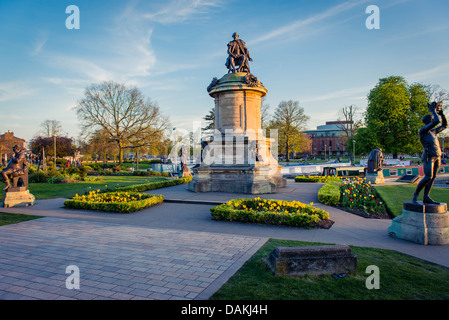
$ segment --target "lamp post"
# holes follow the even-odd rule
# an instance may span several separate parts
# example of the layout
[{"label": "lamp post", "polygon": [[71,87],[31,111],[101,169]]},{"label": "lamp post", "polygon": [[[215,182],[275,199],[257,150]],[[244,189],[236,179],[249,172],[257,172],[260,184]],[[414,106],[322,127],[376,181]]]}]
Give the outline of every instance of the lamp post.
[{"label": "lamp post", "polygon": [[354,139],[353,141],[353,165],[355,165],[355,145],[356,141]]},{"label": "lamp post", "polygon": [[53,135],[54,141],[54,167],[56,170],[56,134]]}]

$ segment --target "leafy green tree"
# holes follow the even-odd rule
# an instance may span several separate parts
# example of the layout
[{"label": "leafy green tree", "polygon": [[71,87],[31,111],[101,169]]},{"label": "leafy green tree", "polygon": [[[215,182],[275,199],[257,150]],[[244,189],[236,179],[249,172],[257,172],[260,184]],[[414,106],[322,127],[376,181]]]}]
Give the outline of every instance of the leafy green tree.
[{"label": "leafy green tree", "polygon": [[[397,76],[392,76],[380,79],[377,85],[370,92],[368,96],[368,106],[365,115],[365,126],[368,131],[362,132],[364,134],[368,133],[372,136],[367,139],[360,139],[359,148],[366,150],[381,147],[384,153],[392,153],[394,158],[400,153],[414,153],[419,151],[420,145],[417,134],[418,130],[421,125],[420,120],[425,113],[426,105],[429,99],[425,86],[420,84],[414,84],[410,86],[403,77]],[[361,145],[364,141],[373,145]]]}]

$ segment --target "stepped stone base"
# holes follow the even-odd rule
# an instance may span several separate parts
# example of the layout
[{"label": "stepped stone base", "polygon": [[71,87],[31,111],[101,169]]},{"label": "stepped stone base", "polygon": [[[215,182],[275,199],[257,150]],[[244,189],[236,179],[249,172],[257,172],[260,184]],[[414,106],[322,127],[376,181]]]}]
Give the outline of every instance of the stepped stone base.
[{"label": "stepped stone base", "polygon": [[[34,195],[33,195],[28,191],[30,190],[14,191],[10,191],[8,190],[4,195],[3,203],[3,207],[7,208],[12,207],[18,207],[29,206],[34,205],[35,199]],[[25,189],[27,188],[23,188],[21,189]],[[17,189],[19,188],[14,188]]]},{"label": "stepped stone base", "polygon": [[416,203],[410,202],[405,202],[402,214],[394,219],[388,229],[389,236],[425,245],[444,245],[449,244],[449,215],[447,211],[447,204],[443,203],[436,205],[425,204],[421,202]]},{"label": "stepped stone base", "polygon": [[277,188],[286,187],[286,180],[279,174],[269,176],[270,168],[266,167],[257,167],[245,165],[239,166],[233,166],[213,166],[199,168],[194,170],[195,173],[193,179],[188,185],[188,190],[195,192],[223,192],[234,193],[257,194],[264,194],[275,193]]},{"label": "stepped stone base", "polygon": [[382,171],[380,171],[376,173],[367,173],[366,176],[366,180],[367,182],[371,182],[371,184],[383,184],[385,183],[385,179]]}]

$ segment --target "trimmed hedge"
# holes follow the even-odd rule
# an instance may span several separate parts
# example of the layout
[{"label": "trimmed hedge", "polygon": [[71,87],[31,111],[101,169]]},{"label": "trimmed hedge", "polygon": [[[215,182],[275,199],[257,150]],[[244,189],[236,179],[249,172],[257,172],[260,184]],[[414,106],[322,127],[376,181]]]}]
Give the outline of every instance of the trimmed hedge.
[{"label": "trimmed hedge", "polygon": [[160,195],[142,194],[136,193],[118,192],[104,193],[103,195],[110,195],[118,197],[121,197],[125,195],[133,197],[140,198],[138,200],[123,202],[124,201],[114,202],[97,202],[82,200],[73,200],[75,199],[79,199],[82,197],[76,196],[72,199],[64,201],[64,206],[68,208],[77,209],[82,209],[102,211],[124,213],[130,213],[159,204],[163,202],[164,197]]},{"label": "trimmed hedge", "polygon": [[322,176],[316,175],[318,176],[298,176],[294,178],[295,182],[304,182],[321,183],[325,183],[330,180],[328,179],[332,179],[335,177],[329,176]]},{"label": "trimmed hedge", "polygon": [[329,179],[327,183],[322,187],[319,189],[318,194],[318,198],[321,203],[332,206],[336,206],[340,204],[340,198],[341,196],[340,187],[342,183],[341,179],[337,179],[333,178],[335,179]]},{"label": "trimmed hedge", "polygon": [[322,220],[329,220],[329,214],[324,210],[316,208],[311,205],[307,205],[297,201],[272,200],[256,198],[254,199],[234,199],[210,209],[212,217],[216,220],[233,221],[249,223],[267,224],[274,225],[283,225],[296,227],[313,228]]},{"label": "trimmed hedge", "polygon": [[148,183],[146,184],[135,185],[124,187],[118,187],[113,190],[117,191],[140,192],[157,189],[172,186],[183,184],[190,182],[192,179],[192,177],[183,177],[185,178],[180,178],[178,179],[161,181]]}]

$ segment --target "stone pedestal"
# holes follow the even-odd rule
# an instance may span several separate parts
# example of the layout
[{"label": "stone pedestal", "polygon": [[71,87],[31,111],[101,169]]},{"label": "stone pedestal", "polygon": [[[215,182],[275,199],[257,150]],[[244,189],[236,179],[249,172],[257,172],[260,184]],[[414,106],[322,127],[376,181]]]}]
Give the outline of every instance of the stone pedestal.
[{"label": "stone pedestal", "polygon": [[194,169],[193,180],[188,184],[188,189],[195,192],[231,192],[255,194],[275,193],[277,189],[286,185],[286,180],[282,178],[278,161],[273,156],[271,150],[273,139],[266,138],[261,128],[261,98],[266,95],[267,90],[252,74],[240,73],[229,73],[218,80],[214,80],[208,88],[209,95],[215,99],[215,134],[202,142],[203,148],[200,166]]},{"label": "stone pedestal", "polygon": [[285,247],[277,247],[267,257],[266,262],[275,275],[283,276],[298,277],[308,274],[317,275],[339,273],[348,273],[357,271],[357,258],[352,252],[349,246],[343,245],[326,245],[324,246]]},{"label": "stone pedestal", "polygon": [[367,173],[365,177],[367,182],[369,182],[372,184],[384,184],[385,182],[383,171],[379,171],[375,173]]},{"label": "stone pedestal", "polygon": [[18,207],[29,206],[33,205],[35,201],[35,197],[31,194],[27,188],[13,188],[16,189],[24,189],[22,190],[12,191],[8,190],[4,195],[3,203],[3,207],[7,208],[10,207]]},{"label": "stone pedestal", "polygon": [[447,205],[445,202],[438,205],[425,204],[421,202],[416,203],[410,202],[405,202],[402,214],[394,219],[388,229],[389,236],[413,242],[424,245],[444,245],[449,244],[449,214],[447,211]]}]

